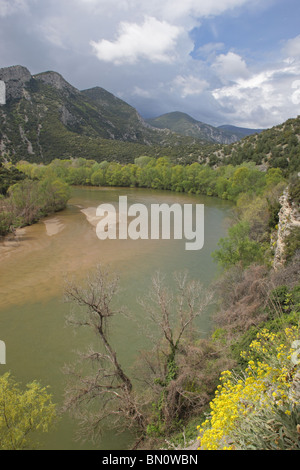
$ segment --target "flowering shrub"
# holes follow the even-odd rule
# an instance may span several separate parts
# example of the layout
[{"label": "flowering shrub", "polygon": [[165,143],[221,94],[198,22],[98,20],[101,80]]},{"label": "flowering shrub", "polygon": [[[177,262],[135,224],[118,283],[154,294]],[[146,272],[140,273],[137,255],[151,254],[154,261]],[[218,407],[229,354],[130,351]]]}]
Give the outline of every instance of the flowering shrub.
[{"label": "flowering shrub", "polygon": [[243,352],[242,356],[247,362],[247,368],[243,373],[238,375],[230,371],[224,371],[221,375],[220,384],[210,405],[211,411],[204,423],[199,428],[200,450],[253,450],[300,449],[300,362],[296,348],[299,343],[295,342],[299,337],[299,330],[295,326],[276,334],[263,329],[251,344],[248,352]]}]

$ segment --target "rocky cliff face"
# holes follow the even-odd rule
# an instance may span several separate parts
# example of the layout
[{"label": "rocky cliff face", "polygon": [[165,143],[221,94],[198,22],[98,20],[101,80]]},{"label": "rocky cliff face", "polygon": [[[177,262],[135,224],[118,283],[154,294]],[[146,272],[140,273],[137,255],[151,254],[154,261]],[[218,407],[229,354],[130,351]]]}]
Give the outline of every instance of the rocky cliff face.
[{"label": "rocky cliff face", "polygon": [[35,75],[32,77],[37,80],[41,81],[61,91],[66,91],[69,93],[79,94],[81,92],[67,82],[59,73],[51,71],[50,71]]},{"label": "rocky cliff face", "polygon": [[25,84],[29,82],[32,78],[31,74],[27,68],[20,66],[11,66],[13,67],[4,68],[0,69],[0,80],[4,81],[6,85],[6,100],[13,99],[21,99],[24,95],[24,88]]},{"label": "rocky cliff face", "polygon": [[214,143],[223,144],[230,144],[238,142],[241,139],[235,134],[227,130],[223,130],[196,120],[187,114],[175,111],[155,118],[145,120],[150,125],[160,129],[164,129],[183,135],[193,137]]},{"label": "rocky cliff face", "polygon": [[288,188],[284,192],[284,193],[280,199],[281,207],[279,214],[279,219],[277,235],[277,239],[275,243],[275,250],[273,266],[275,270],[279,269],[284,263],[285,259],[285,240],[292,230],[297,227],[300,228],[300,216],[299,207],[294,204],[290,202],[289,197]]},{"label": "rocky cliff face", "polygon": [[[128,104],[105,90],[98,88],[84,91],[80,91],[67,82],[59,73],[50,71],[31,76],[27,68],[20,66],[7,67],[0,70],[0,80],[4,82],[6,87],[6,101],[0,105],[0,157],[10,161],[26,160],[37,162],[72,156],[76,157],[80,156],[95,159],[107,159],[110,153],[115,160],[117,155],[126,155],[127,160],[132,161],[136,152],[145,153],[144,146],[148,148],[155,145],[164,146],[172,146],[180,144],[194,145],[194,140],[175,135],[166,135],[163,131],[152,128],[141,118],[136,110]],[[129,145],[120,146],[118,142],[139,144],[143,146],[143,150],[129,149]]]}]

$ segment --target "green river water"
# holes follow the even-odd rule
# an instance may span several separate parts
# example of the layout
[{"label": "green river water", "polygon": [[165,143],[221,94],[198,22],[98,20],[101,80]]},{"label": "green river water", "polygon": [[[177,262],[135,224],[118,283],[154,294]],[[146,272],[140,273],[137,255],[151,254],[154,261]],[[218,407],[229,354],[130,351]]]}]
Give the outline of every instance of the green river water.
[{"label": "green river water", "polygon": [[[216,250],[219,238],[226,235],[231,203],[214,198],[143,189],[97,188],[74,188],[67,209],[32,226],[19,230],[16,237],[7,239],[0,243],[0,339],[6,343],[7,365],[0,365],[0,373],[10,371],[17,381],[25,384],[36,379],[43,385],[49,385],[56,403],[61,404],[66,380],[62,372],[63,366],[76,358],[75,350],[83,350],[94,340],[92,332],[82,331],[75,335],[72,329],[64,324],[71,306],[63,302],[64,280],[66,276],[74,276],[80,281],[100,263],[109,267],[120,275],[121,290],[120,303],[126,305],[128,311],[141,322],[146,321],[136,298],[147,294],[153,274],[158,270],[167,275],[187,268],[191,276],[208,286],[215,277],[218,269],[211,257],[211,252]],[[153,203],[205,204],[205,240],[203,249],[196,251],[185,251],[185,240],[112,240],[100,241],[97,237],[94,216],[96,207],[104,202],[117,205],[120,194],[128,197],[128,204],[141,203],[149,207]],[[83,444],[74,440],[77,423],[64,415],[53,431],[39,439],[44,449],[58,450],[87,449],[123,450],[131,443],[131,436],[126,433],[117,436],[108,430],[104,434],[100,445]],[[139,351],[147,346],[145,339],[138,332],[135,322],[122,318],[112,326],[112,340],[122,364],[128,371],[132,367]],[[203,335],[208,332],[211,324],[209,312],[199,322],[198,327]]]}]

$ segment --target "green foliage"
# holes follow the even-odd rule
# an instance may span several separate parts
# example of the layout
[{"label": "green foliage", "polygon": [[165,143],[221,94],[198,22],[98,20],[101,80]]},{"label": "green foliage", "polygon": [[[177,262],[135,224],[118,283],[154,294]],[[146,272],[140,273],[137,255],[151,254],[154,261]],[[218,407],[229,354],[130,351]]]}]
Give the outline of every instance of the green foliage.
[{"label": "green foliage", "polygon": [[199,431],[200,448],[206,450],[299,450],[299,419],[300,415],[299,404],[299,361],[295,363],[290,359],[295,350],[293,342],[299,338],[299,326],[290,328],[285,328],[284,333],[275,334],[265,328],[260,330],[248,349],[241,354],[247,362],[247,368],[241,374],[231,371],[224,371],[213,400],[210,404],[211,411],[206,420],[198,427]]},{"label": "green foliage", "polygon": [[286,285],[279,286],[272,290],[267,301],[266,311],[267,315],[267,320],[256,326],[252,326],[249,330],[242,334],[240,338],[231,345],[231,352],[234,358],[240,366],[245,366],[245,362],[241,356],[241,352],[248,349],[250,345],[255,339],[259,331],[265,328],[272,333],[280,334],[287,327],[298,326],[300,317],[300,284],[298,284],[292,288],[290,288]]},{"label": "green foliage", "polygon": [[223,150],[223,155],[228,155],[226,159],[228,163],[235,165],[250,161],[254,162],[258,165],[264,165],[275,170],[281,170],[284,175],[293,174],[291,173],[300,171],[300,147],[299,143],[300,129],[300,115],[295,119],[290,119],[281,125],[268,129],[257,135],[246,137],[239,142],[227,147],[226,152]]},{"label": "green foliage", "polygon": [[6,209],[4,204],[1,204],[1,200],[0,203],[0,236],[3,236],[10,232],[12,229],[15,221],[15,217],[13,213],[7,209]]},{"label": "green foliage", "polygon": [[22,182],[14,185],[9,190],[10,199],[14,208],[16,209],[17,217],[20,221],[20,225],[28,225],[33,222],[37,221],[40,210],[41,203],[40,202],[40,196],[38,187],[38,183],[28,179],[27,179]]},{"label": "green foliage", "polygon": [[223,267],[227,269],[241,262],[243,269],[247,267],[252,263],[263,261],[263,252],[262,248],[258,243],[253,241],[249,238],[250,230],[250,225],[246,222],[239,222],[239,223],[228,229],[228,237],[220,239],[218,245],[220,249],[215,251],[212,255],[215,260]]},{"label": "green foliage", "polygon": [[70,196],[69,188],[66,183],[58,179],[53,180],[46,178],[39,182],[27,179],[13,186],[9,189],[10,199],[13,206],[20,225],[29,225],[38,220],[43,216],[53,212],[58,211],[64,208]]},{"label": "green foliage", "polygon": [[70,190],[68,184],[64,181],[56,176],[53,171],[46,172],[43,167],[31,166],[27,164],[20,167],[26,172],[33,175],[41,177],[41,180],[34,180],[27,178],[11,186],[8,191],[8,197],[0,200],[0,235],[3,236],[17,228],[35,223],[42,217],[65,208],[70,195]]},{"label": "green foliage", "polygon": [[25,390],[22,390],[19,384],[11,377],[9,372],[0,377],[0,450],[17,450],[32,449],[34,446],[31,436],[37,432],[48,432],[56,417],[56,407],[52,402],[52,398],[45,387],[41,387],[37,382],[33,382],[27,385]]},{"label": "green foliage", "polygon": [[134,163],[137,166],[141,168],[142,168],[146,167],[149,163],[153,162],[153,158],[152,158],[148,156],[141,156],[137,158],[135,158]]},{"label": "green foliage", "polygon": [[[204,416],[200,415],[199,417],[193,417],[190,421],[180,428],[179,426],[178,429],[173,435],[168,438],[168,448],[175,449],[186,449],[189,444],[193,444],[196,441],[198,433],[197,428],[198,423],[204,419]],[[166,448],[166,443],[162,443],[162,448]]]},{"label": "green foliage", "polygon": [[284,253],[285,259],[288,263],[290,261],[296,252],[300,250],[300,227],[292,227],[291,231],[284,241],[285,245]]},{"label": "green foliage", "polygon": [[288,286],[284,285],[283,285],[276,288],[271,291],[270,300],[271,304],[274,306],[278,306],[281,310],[285,307],[286,303],[287,296],[289,291]]},{"label": "green foliage", "polygon": [[300,203],[300,180],[299,176],[295,174],[290,178],[289,191],[289,193],[290,201],[295,203],[299,205]]},{"label": "green foliage", "polygon": [[40,211],[40,215],[47,215],[47,214],[59,211],[65,208],[68,201],[70,197],[70,189],[67,183],[60,179],[59,178],[55,179],[45,178],[39,183],[38,188],[41,204]]},{"label": "green foliage", "polygon": [[4,166],[3,166],[0,161],[0,195],[6,195],[8,188],[12,185],[24,179],[25,177],[23,173],[18,170],[14,167],[9,168]]},{"label": "green foliage", "polygon": [[266,190],[271,188],[280,181],[284,181],[281,173],[272,169],[265,173],[260,171],[252,164],[245,164],[235,167],[230,165],[220,167],[216,169],[195,162],[187,165],[174,164],[173,160],[166,154],[156,159],[144,156],[135,159],[135,163],[124,164],[106,161],[99,163],[94,160],[87,160],[83,158],[60,160],[55,160],[46,166],[21,162],[16,167],[32,178],[63,178],[68,184],[77,185],[112,186],[135,187],[144,187],[154,189],[162,189],[195,194],[202,194],[235,201],[243,194],[247,194],[247,198],[254,195],[260,195]]},{"label": "green foliage", "polygon": [[272,202],[267,199],[268,206],[269,212],[269,220],[268,225],[271,231],[272,229],[274,230],[278,224],[279,220],[279,212],[281,208],[281,204],[280,204],[279,200],[275,201]]}]

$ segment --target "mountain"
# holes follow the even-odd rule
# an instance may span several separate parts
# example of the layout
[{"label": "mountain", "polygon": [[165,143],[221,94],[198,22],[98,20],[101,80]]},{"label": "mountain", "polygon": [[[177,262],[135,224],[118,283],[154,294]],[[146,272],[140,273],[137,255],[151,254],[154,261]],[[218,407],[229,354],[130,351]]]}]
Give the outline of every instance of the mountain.
[{"label": "mountain", "polygon": [[238,127],[230,125],[221,125],[223,126],[218,126],[218,130],[219,129],[226,131],[230,131],[229,132],[234,134],[240,138],[241,139],[247,136],[255,134],[259,134],[259,133],[263,132],[264,129],[253,129]]},{"label": "mountain", "polygon": [[257,132],[256,130],[246,129],[230,126],[221,126],[217,128],[196,120],[187,114],[180,112],[171,112],[152,119],[147,119],[146,122],[152,126],[161,129],[168,129],[174,132],[182,135],[189,136],[214,143],[225,144],[231,144],[240,140],[247,135]]},{"label": "mountain", "polygon": [[279,168],[286,174],[300,172],[300,115],[296,118],[290,119],[281,124],[265,130],[259,133],[245,137],[240,141],[231,145],[220,147],[209,156],[209,160],[215,164],[224,163],[224,160],[227,164],[238,165],[247,162],[253,162],[264,170],[270,167],[275,168]]},{"label": "mountain", "polygon": [[163,149],[194,145],[198,148],[204,143],[189,137],[177,135],[169,130],[160,130],[147,124],[133,107],[100,87],[80,91],[67,82],[59,73],[51,71],[33,75],[24,66],[14,66],[0,69],[0,79],[6,83],[6,104],[0,107],[0,156],[13,161],[24,159],[31,161],[49,161],[55,158],[74,157],[80,156],[99,160],[120,158],[124,161],[133,161],[134,156],[160,154]]},{"label": "mountain", "polygon": [[[224,126],[218,128],[202,123],[183,113],[169,113],[158,118],[145,121],[132,106],[100,87],[80,91],[65,80],[59,73],[50,71],[32,75],[27,68],[19,66],[0,69],[0,79],[6,83],[6,105],[0,105],[0,157],[5,161],[49,162],[56,158],[81,157],[98,161],[106,160],[127,163],[133,162],[136,157],[145,155],[153,157],[168,156],[175,162],[184,164],[194,162],[207,163],[212,166],[225,163],[240,164],[246,161],[251,161],[265,168],[269,166],[280,167],[285,171],[294,170],[299,167],[300,155],[300,118],[291,119],[279,126],[262,131]],[[241,140],[241,135],[256,131],[255,135],[249,135]]]}]

